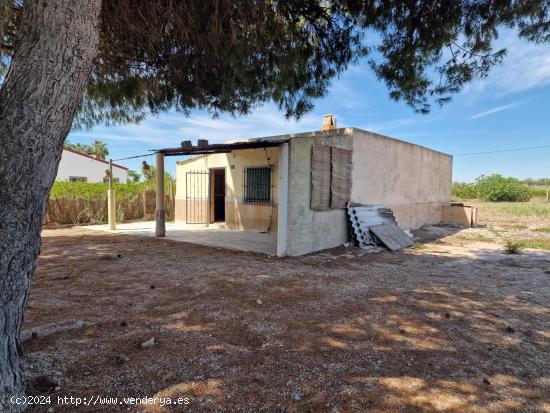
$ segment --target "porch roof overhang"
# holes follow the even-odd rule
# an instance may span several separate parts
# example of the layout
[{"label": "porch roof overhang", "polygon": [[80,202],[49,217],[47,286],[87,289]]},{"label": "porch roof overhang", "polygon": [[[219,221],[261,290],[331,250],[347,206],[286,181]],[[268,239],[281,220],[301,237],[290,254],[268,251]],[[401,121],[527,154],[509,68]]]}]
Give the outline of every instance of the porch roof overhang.
[{"label": "porch roof overhang", "polygon": [[201,146],[185,147],[169,148],[154,150],[158,153],[162,153],[166,156],[196,155],[201,154],[228,153],[235,150],[250,149],[274,147],[278,146],[289,141],[289,139],[284,140],[258,140],[218,144],[212,144]]}]

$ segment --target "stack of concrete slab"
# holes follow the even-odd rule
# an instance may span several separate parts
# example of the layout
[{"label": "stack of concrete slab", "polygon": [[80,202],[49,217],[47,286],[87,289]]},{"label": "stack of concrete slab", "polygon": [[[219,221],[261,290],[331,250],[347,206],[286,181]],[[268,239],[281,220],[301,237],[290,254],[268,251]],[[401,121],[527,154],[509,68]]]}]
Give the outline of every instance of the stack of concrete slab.
[{"label": "stack of concrete slab", "polygon": [[413,243],[410,237],[401,229],[394,223],[383,224],[375,225],[370,227],[370,232],[375,235],[376,239],[390,250],[395,251],[412,246]]},{"label": "stack of concrete slab", "polygon": [[362,248],[370,249],[383,245],[392,251],[411,246],[412,242],[405,232],[398,227],[395,218],[391,209],[379,204],[365,205],[348,203],[347,209],[350,225],[350,234],[352,239],[356,245]]},{"label": "stack of concrete slab", "polygon": [[390,209],[380,204],[363,205],[359,204],[348,203],[347,209],[350,221],[350,231],[352,239],[355,241],[355,244],[361,247],[374,246],[378,245],[377,241],[370,232],[370,227],[376,225],[388,223],[396,223],[393,213]]}]

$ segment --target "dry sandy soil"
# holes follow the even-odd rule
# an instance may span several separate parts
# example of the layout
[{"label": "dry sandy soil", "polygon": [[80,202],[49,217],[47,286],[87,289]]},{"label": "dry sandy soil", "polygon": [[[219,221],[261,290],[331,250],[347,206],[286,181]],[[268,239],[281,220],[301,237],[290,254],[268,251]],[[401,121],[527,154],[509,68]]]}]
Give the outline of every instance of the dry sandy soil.
[{"label": "dry sandy soil", "polygon": [[[30,411],[235,412],[368,412],[406,411],[485,412],[550,411],[550,253],[526,249],[522,255],[505,255],[497,243],[456,242],[457,228],[432,227],[415,233],[420,246],[399,252],[366,253],[358,248],[339,248],[303,257],[283,259],[169,241],[71,229],[44,231],[42,252],[29,300],[24,330],[77,318],[97,325],[29,340],[23,345],[31,395],[52,395],[52,405],[36,407]],[[57,397],[188,397],[190,404],[174,408],[124,404],[73,407],[56,405]],[[142,349],[139,344],[154,336],[155,345]]]}]

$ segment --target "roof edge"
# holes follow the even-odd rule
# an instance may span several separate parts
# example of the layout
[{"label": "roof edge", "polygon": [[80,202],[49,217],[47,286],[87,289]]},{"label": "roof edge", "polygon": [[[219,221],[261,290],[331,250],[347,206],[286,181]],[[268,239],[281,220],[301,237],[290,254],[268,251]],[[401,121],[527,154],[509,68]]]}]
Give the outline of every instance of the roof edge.
[{"label": "roof edge", "polygon": [[[67,151],[99,162],[109,165],[109,162],[105,160],[97,158],[85,153],[78,151],[75,150],[71,148],[64,146],[63,149]],[[113,167],[116,167],[127,171],[130,169],[128,168],[118,164],[112,163]]]},{"label": "roof edge", "polygon": [[270,140],[290,140],[296,138],[328,137],[333,136],[352,136],[356,131],[369,134],[383,138],[388,139],[410,145],[415,146],[451,157],[453,155],[433,149],[429,147],[410,142],[405,140],[396,138],[360,128],[354,127],[344,127],[330,130],[319,130],[307,132],[289,134],[268,136],[232,141],[235,142],[241,141]]},{"label": "roof edge", "polygon": [[437,153],[448,156],[452,158],[453,156],[454,155],[450,154],[430,148],[430,147],[425,146],[411,142],[405,140],[392,137],[375,132],[353,127],[352,130],[373,135],[377,137],[378,137],[395,141],[409,145],[414,146],[431,151]]},{"label": "roof edge", "polygon": [[[252,148],[254,143],[259,144],[268,142],[274,144],[278,143],[280,144],[291,141],[292,139],[309,138],[340,136],[352,136],[357,132],[368,134],[378,137],[392,140],[398,142],[417,147],[447,156],[452,158],[453,155],[401,139],[388,136],[375,132],[355,127],[344,127],[328,130],[317,130],[313,131],[287,134],[265,136],[253,138],[234,139],[221,144],[212,144],[207,147],[220,147],[225,146],[229,147],[233,146],[236,150],[245,148],[239,148],[240,144],[244,146],[249,143]],[[179,154],[176,152],[187,152],[178,150],[180,148],[169,148],[164,150],[159,150],[160,152],[165,151],[170,151],[174,155]],[[188,155],[199,155],[208,154],[208,152],[202,152],[193,148],[193,152],[189,151]]]}]

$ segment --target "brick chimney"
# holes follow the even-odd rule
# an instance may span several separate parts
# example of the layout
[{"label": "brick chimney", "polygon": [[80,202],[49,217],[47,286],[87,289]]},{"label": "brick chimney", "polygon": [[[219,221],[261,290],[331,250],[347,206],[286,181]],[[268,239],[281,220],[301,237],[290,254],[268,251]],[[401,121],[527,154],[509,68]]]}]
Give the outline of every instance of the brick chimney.
[{"label": "brick chimney", "polygon": [[321,127],[322,131],[335,129],[337,128],[336,124],[336,120],[333,114],[328,114],[323,116],[323,123]]}]

